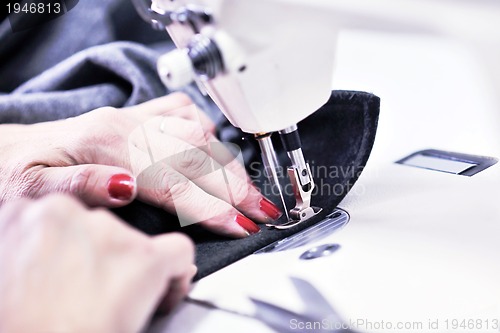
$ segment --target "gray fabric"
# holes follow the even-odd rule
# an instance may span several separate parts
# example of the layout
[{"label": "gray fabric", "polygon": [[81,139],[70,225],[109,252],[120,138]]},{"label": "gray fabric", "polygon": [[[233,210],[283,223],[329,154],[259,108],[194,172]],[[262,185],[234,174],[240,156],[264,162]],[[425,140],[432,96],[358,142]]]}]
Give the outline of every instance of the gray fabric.
[{"label": "gray fabric", "polygon": [[[0,23],[0,123],[31,123],[54,120],[78,115],[103,106],[120,107],[134,105],[168,93],[156,75],[155,65],[159,52],[173,47],[166,33],[155,31],[138,17],[130,1],[110,0],[85,0],[79,2],[73,9],[61,17],[36,28],[22,32],[12,33],[8,19]],[[191,87],[186,92],[206,109],[213,109]]]},{"label": "gray fabric", "polygon": [[15,89],[13,93],[0,97],[0,122],[29,123],[52,120],[74,116],[106,105],[118,107],[133,105],[167,93],[162,85],[153,77],[155,73],[152,65],[156,59],[152,51],[142,46],[126,42],[116,42],[105,45],[93,47],[79,53],[32,79]]}]

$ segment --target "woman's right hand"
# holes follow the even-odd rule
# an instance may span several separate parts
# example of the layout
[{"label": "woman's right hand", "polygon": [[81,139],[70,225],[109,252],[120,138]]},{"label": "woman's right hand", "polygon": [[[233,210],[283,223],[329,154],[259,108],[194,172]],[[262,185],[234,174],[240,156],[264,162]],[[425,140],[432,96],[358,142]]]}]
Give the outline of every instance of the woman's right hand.
[{"label": "woman's right hand", "polygon": [[191,241],[186,236],[179,234],[167,234],[154,237],[147,236],[128,226],[104,209],[90,210],[69,196],[55,195],[32,201],[25,199],[3,205],[0,212],[0,332],[70,332],[74,333],[101,332],[140,332],[158,307],[166,313],[187,295],[196,269],[194,265],[194,249]]},{"label": "woman's right hand", "polygon": [[116,207],[126,205],[136,198],[178,215],[182,225],[197,223],[218,234],[234,237],[243,237],[261,230],[251,221],[266,222],[276,219],[281,215],[281,211],[263,196],[252,184],[242,164],[214,135],[215,126],[203,113],[198,111],[189,98],[181,94],[174,94],[142,104],[120,110],[110,107],[101,108],[75,118],[30,125],[0,125],[0,203],[23,197],[37,198],[49,193],[60,192],[73,194],[91,206]]}]

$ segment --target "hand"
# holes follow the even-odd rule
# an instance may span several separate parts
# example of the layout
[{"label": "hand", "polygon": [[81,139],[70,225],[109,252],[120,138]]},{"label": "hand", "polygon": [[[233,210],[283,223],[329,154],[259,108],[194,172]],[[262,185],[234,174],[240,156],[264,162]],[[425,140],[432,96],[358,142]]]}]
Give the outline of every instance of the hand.
[{"label": "hand", "polygon": [[0,203],[23,197],[37,198],[48,193],[59,192],[72,193],[90,206],[118,207],[128,204],[135,198],[179,215],[183,225],[198,222],[213,232],[232,237],[243,237],[260,230],[251,220],[263,222],[278,218],[281,214],[279,209],[263,197],[251,183],[242,164],[214,136],[215,125],[201,112],[197,111],[189,98],[181,94],[174,94],[139,105],[119,110],[109,107],[98,109],[81,116],[64,120],[30,125],[0,125]]},{"label": "hand", "polygon": [[166,309],[170,309],[185,296],[196,270],[193,264],[193,246],[187,238],[178,234],[169,234],[151,238],[127,226],[105,210],[88,210],[72,198],[58,195],[47,197],[35,202],[24,200],[4,205],[0,212],[0,332],[138,332],[147,322],[154,310],[162,300]]}]

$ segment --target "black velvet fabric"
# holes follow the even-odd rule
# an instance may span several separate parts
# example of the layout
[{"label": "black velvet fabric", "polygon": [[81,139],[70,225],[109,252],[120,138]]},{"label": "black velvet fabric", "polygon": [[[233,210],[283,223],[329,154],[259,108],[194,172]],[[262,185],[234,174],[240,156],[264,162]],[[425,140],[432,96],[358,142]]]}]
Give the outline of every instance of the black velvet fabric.
[{"label": "black velvet fabric", "polygon": [[[333,91],[330,100],[316,112],[298,124],[305,156],[310,164],[316,187],[314,191],[312,205],[324,208],[320,214],[288,230],[272,230],[261,224],[261,232],[244,239],[233,240],[214,235],[196,225],[180,228],[177,218],[158,209],[137,202],[114,211],[132,225],[149,234],[157,234],[172,231],[184,232],[196,242],[196,263],[198,267],[198,273],[195,279],[200,279],[240,259],[273,242],[298,232],[320,221],[336,207],[355,183],[367,162],[374,142],[379,113],[380,101],[378,97],[368,93],[349,91]],[[254,139],[249,140],[246,135],[235,129],[227,122],[220,127],[220,136],[223,141],[228,141],[239,145],[243,152],[249,173],[256,184],[266,196],[279,205],[279,198],[271,190],[263,172],[258,147]],[[279,137],[275,135],[274,142],[276,150],[281,151],[278,157],[281,165],[286,166],[290,164],[288,158],[281,148]],[[283,178],[287,205],[290,209],[295,204],[286,174]]]}]

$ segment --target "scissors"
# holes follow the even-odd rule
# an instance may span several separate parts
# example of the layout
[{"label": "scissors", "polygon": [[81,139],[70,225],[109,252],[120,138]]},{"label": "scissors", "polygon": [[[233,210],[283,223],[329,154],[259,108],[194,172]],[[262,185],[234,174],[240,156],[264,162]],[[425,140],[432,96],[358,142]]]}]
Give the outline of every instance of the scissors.
[{"label": "scissors", "polygon": [[[345,324],[335,310],[314,286],[309,282],[303,279],[295,277],[289,277],[300,298],[306,306],[306,310],[301,313],[292,311],[268,302],[249,297],[249,299],[255,306],[255,313],[251,314],[242,313],[228,309],[221,308],[209,302],[202,301],[189,298],[186,301],[206,307],[232,313],[238,315],[252,318],[260,321],[276,332],[285,333],[308,333],[312,332],[321,333],[358,333]],[[315,325],[314,328],[303,326],[307,324],[311,325]],[[301,325],[292,326],[292,323],[301,323]],[[301,326],[305,327],[302,330]]]}]

